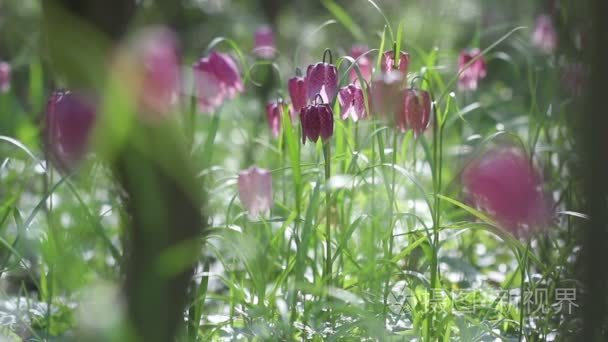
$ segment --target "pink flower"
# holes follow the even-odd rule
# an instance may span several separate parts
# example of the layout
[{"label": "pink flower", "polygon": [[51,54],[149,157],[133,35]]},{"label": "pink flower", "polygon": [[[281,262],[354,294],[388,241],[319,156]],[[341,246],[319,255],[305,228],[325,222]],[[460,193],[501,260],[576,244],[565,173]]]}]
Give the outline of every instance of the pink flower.
[{"label": "pink flower", "polygon": [[345,87],[341,88],[338,94],[338,100],[340,104],[341,110],[341,116],[344,121],[350,116],[352,120],[356,122],[360,119],[364,119],[368,116],[367,111],[365,105],[365,100],[363,91],[358,85],[352,84]]},{"label": "pink flower", "polygon": [[306,106],[308,102],[307,97],[307,89],[306,78],[299,76],[294,76],[288,80],[288,89],[292,104],[290,115],[292,119],[292,123],[296,121],[297,114]]},{"label": "pink flower", "polygon": [[404,102],[400,112],[397,113],[396,122],[399,129],[403,132],[410,128],[414,131],[415,137],[418,137],[429,126],[431,114],[431,102],[430,95],[427,91],[412,89],[405,89],[403,96],[403,100]]},{"label": "pink flower", "polygon": [[146,112],[159,113],[166,113],[171,111],[172,107],[176,104],[180,90],[181,77],[180,74],[180,59],[177,52],[177,43],[176,38],[173,33],[163,28],[155,28],[139,33],[136,40],[135,47],[135,51],[136,57],[143,67],[140,95],[140,101],[142,109]]},{"label": "pink flower", "polygon": [[552,20],[550,16],[545,14],[537,16],[535,27],[532,36],[532,42],[534,46],[535,46],[543,52],[547,54],[550,54],[556,49],[558,41],[558,36],[553,25]]},{"label": "pink flower", "polygon": [[255,167],[251,167],[248,169],[244,170],[239,173],[237,182],[238,186],[239,198],[251,217],[257,217],[261,213],[268,212],[272,206],[273,202],[272,187],[272,179],[270,171]]},{"label": "pink flower", "polygon": [[46,110],[46,125],[45,129],[46,143],[50,158],[60,169],[69,170],[75,167],[84,157],[88,150],[89,141],[94,125],[96,118],[96,113],[94,102],[82,94],[78,94],[68,91],[57,91],[52,93],[48,100]]},{"label": "pink flower", "polygon": [[266,107],[267,116],[269,127],[272,133],[275,138],[279,136],[281,125],[281,120],[283,109],[282,103],[274,101],[267,104]]},{"label": "pink flower", "polygon": [[[485,78],[487,70],[485,61],[478,48],[467,50],[463,50],[459,56],[458,63],[459,76],[458,83],[459,89],[464,91],[471,90],[476,90],[478,86],[478,81]],[[472,64],[465,68],[466,65],[480,55]]]},{"label": "pink flower", "polygon": [[320,136],[325,143],[333,134],[333,127],[334,123],[332,110],[329,104],[323,103],[314,103],[307,106],[302,109],[300,115],[300,119],[302,130],[302,143],[305,144],[306,138],[316,143]]},{"label": "pink flower", "polygon": [[397,70],[404,74],[402,75],[407,75],[409,64],[409,53],[402,51],[399,54],[399,60],[395,62],[394,52],[389,50],[389,51],[384,52],[381,65],[382,72],[386,72],[389,70]]},{"label": "pink flower", "polygon": [[307,97],[310,102],[319,94],[323,100],[324,103],[331,103],[334,99],[337,93],[338,87],[338,81],[337,70],[335,66],[329,63],[321,62],[308,67],[306,77],[307,83]]},{"label": "pink flower", "polygon": [[[350,56],[355,59],[361,73],[366,82],[370,82],[371,80],[373,68],[373,64],[369,57],[365,54],[370,50],[367,46],[363,45],[356,45],[351,48]],[[351,82],[355,83],[359,82],[357,73],[354,67],[350,70],[350,78]]]},{"label": "pink flower", "polygon": [[491,149],[469,164],[465,169],[462,176],[463,183],[473,202],[479,209],[488,212],[502,228],[518,236],[537,230],[548,223],[550,218],[550,203],[542,189],[542,181],[540,173],[533,165],[531,161],[525,153],[519,149],[510,147],[500,147]]},{"label": "pink flower", "polygon": [[401,96],[400,97],[401,89],[403,84],[404,76],[401,72],[394,70],[389,70],[388,72],[380,74],[372,83],[371,89],[372,95],[372,105],[374,112],[381,115],[397,113],[402,105]]},{"label": "pink flower", "polygon": [[263,59],[273,59],[276,53],[276,48],[274,34],[270,26],[265,25],[260,27],[255,31],[254,38],[254,48],[253,52],[259,57]]},{"label": "pink flower", "polygon": [[197,88],[197,93],[200,110],[203,112],[210,113],[217,109],[227,99],[231,99],[235,97],[237,93],[243,92],[244,88],[236,63],[229,55],[217,52],[212,52],[206,57],[201,59],[193,65],[194,75]]},{"label": "pink flower", "polygon": [[6,93],[10,90],[11,80],[11,67],[9,63],[5,62],[0,62],[0,93]]}]

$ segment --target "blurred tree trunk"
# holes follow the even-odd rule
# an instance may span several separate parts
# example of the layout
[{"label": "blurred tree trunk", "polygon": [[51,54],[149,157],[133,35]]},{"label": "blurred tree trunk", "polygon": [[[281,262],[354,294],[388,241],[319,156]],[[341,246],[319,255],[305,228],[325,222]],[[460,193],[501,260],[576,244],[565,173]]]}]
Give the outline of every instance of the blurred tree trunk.
[{"label": "blurred tree trunk", "polygon": [[[127,215],[127,243],[123,262],[126,273],[125,292],[130,320],[137,339],[143,341],[172,341],[183,322],[187,289],[200,249],[199,244],[203,218],[201,214],[201,191],[184,142],[175,127],[149,125],[138,121],[131,129],[129,137],[111,163],[118,181],[124,191],[124,202]],[[107,72],[108,60],[117,44],[127,31],[129,23],[136,10],[136,0],[43,0],[45,33],[49,58],[56,73],[69,87],[101,91]]]},{"label": "blurred tree trunk", "polygon": [[607,265],[608,261],[608,155],[606,151],[608,144],[608,118],[605,89],[608,78],[608,22],[605,17],[608,12],[608,2],[604,0],[586,0],[587,18],[592,24],[588,43],[584,47],[589,68],[588,81],[585,86],[586,96],[580,119],[582,128],[578,133],[578,143],[582,153],[583,164],[581,170],[581,175],[585,185],[584,191],[586,211],[591,217],[585,227],[582,256],[583,260],[585,291],[583,301],[583,328],[582,341],[608,341],[607,323],[608,279]]}]

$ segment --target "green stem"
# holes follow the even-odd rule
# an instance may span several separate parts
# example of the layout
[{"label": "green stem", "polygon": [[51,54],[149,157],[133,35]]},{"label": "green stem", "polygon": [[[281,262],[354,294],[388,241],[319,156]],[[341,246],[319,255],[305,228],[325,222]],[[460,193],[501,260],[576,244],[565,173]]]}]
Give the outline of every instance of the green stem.
[{"label": "green stem", "polygon": [[325,275],[326,283],[328,287],[331,286],[332,280],[332,268],[331,245],[331,191],[329,187],[329,180],[331,176],[331,156],[330,145],[328,142],[324,142],[323,147],[323,151],[325,164],[326,196],[326,229],[325,233],[326,237],[326,252]]},{"label": "green stem", "polygon": [[[433,123],[433,187],[435,196],[434,200],[433,221],[433,253],[431,263],[431,290],[435,289],[438,284],[439,275],[438,264],[439,240],[440,214],[440,198],[436,195],[440,194],[442,185],[442,154],[443,132],[443,123],[439,124],[439,119],[436,114]],[[427,334],[427,342],[432,334],[433,328],[434,315],[431,311],[429,318]]]},{"label": "green stem", "polygon": [[529,239],[526,245],[525,253],[520,259],[522,263],[520,269],[521,273],[520,296],[520,318],[519,325],[520,323],[519,337],[518,339],[520,342],[523,341],[524,319],[525,313],[524,309],[524,305],[525,297],[524,299],[525,283],[526,272],[527,270],[528,256],[530,245]]},{"label": "green stem", "polygon": [[392,148],[393,146],[392,157],[391,191],[389,201],[389,216],[390,222],[388,242],[388,246],[385,250],[386,256],[386,261],[389,266],[387,267],[388,271],[385,281],[384,300],[384,317],[386,323],[386,317],[388,313],[388,296],[390,292],[390,282],[392,253],[394,242],[394,233],[395,221],[393,218],[394,214],[393,207],[397,211],[395,200],[396,178],[397,147],[398,137],[396,130],[393,134]]}]

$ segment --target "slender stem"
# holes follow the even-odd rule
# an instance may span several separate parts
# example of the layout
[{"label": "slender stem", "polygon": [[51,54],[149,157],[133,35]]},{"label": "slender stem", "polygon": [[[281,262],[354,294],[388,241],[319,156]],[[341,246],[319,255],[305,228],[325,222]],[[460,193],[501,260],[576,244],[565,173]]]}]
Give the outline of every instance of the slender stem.
[{"label": "slender stem", "polygon": [[328,142],[324,142],[323,147],[323,151],[325,163],[326,197],[326,229],[325,233],[326,237],[326,252],[325,275],[326,282],[327,286],[331,286],[332,280],[331,235],[331,191],[329,187],[329,180],[331,176],[331,164],[330,145]]},{"label": "slender stem", "polygon": [[[398,134],[395,130],[393,134],[392,148],[393,146],[392,157],[391,191],[389,201],[389,215],[390,222],[388,242],[388,246],[385,251],[386,253],[386,262],[390,265],[392,258],[392,253],[394,242],[394,234],[395,220],[393,219],[394,213],[393,208],[397,209],[395,202],[396,178],[397,145],[398,141]],[[384,300],[384,313],[385,323],[388,310],[388,296],[390,292],[390,286],[391,266],[387,266],[388,272],[385,279]]]},{"label": "slender stem", "polygon": [[[435,197],[434,199],[433,222],[433,253],[431,261],[431,290],[435,289],[437,285],[439,276],[438,263],[439,239],[440,215],[440,199],[438,195],[441,191],[442,181],[441,177],[442,163],[443,123],[439,124],[439,119],[436,114],[433,123],[433,185]],[[427,335],[427,341],[432,334],[433,326],[434,314],[431,312],[429,317]]]},{"label": "slender stem", "polygon": [[522,264],[520,268],[521,274],[520,297],[520,318],[519,325],[520,323],[519,337],[518,339],[520,342],[523,341],[524,319],[525,314],[524,307],[525,297],[524,299],[525,284],[526,272],[527,270],[528,256],[530,245],[530,241],[529,239],[526,245],[525,254],[521,256],[520,260]]}]

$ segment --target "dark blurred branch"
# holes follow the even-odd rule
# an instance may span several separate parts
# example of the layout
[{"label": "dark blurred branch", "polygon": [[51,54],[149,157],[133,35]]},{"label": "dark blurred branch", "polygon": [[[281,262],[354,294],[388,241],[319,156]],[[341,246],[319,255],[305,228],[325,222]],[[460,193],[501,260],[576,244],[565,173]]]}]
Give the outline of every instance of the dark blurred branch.
[{"label": "dark blurred branch", "polygon": [[[198,254],[201,229],[203,222],[201,211],[200,187],[187,154],[186,145],[179,137],[179,132],[165,124],[160,127],[137,122],[131,129],[129,139],[111,162],[118,180],[124,191],[124,200],[127,214],[126,277],[125,290],[130,319],[138,339],[145,341],[172,341],[183,321],[187,290]],[[49,58],[56,72],[69,87],[103,90],[109,61],[117,44],[125,33],[134,14],[136,5],[136,0],[43,0],[45,30]]]},{"label": "dark blurred branch", "polygon": [[[608,341],[608,334],[606,325],[607,307],[608,274],[606,265],[608,261],[608,156],[605,151],[608,146],[608,135],[606,131],[608,124],[605,89],[608,78],[608,24],[605,15],[608,11],[608,2],[604,0],[587,0],[588,8],[587,18],[592,24],[590,43],[586,46],[587,60],[589,68],[589,81],[586,85],[586,100],[583,106],[584,111],[580,117],[582,129],[578,133],[579,148],[581,148],[583,161],[581,175],[585,185],[584,192],[587,212],[592,219],[585,226],[583,246],[585,293],[583,305],[583,313],[584,325],[582,341]],[[580,113],[572,113],[578,117]]]}]

